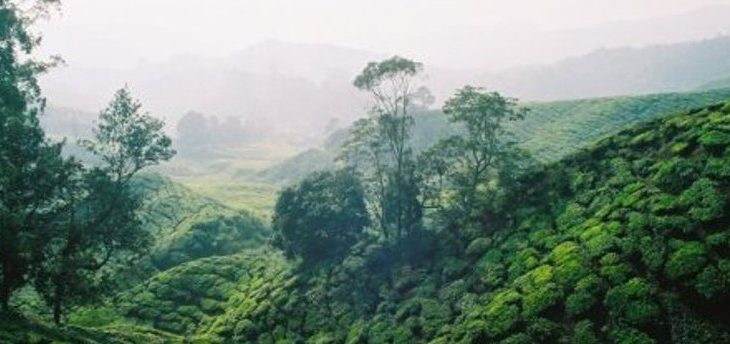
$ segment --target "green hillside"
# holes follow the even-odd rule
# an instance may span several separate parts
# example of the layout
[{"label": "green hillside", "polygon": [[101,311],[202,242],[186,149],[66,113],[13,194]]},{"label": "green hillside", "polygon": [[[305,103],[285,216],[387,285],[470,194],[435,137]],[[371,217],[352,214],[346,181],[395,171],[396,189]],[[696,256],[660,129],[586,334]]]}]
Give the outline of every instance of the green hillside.
[{"label": "green hillside", "polygon": [[[650,18],[617,25],[579,17],[592,5],[558,6],[565,22],[583,20],[585,29],[518,35],[529,31],[497,30],[511,45],[490,44],[488,58],[460,54],[470,37],[489,28],[465,24],[463,13],[388,4],[346,5],[339,21],[353,15],[416,17],[448,28],[440,38],[460,38],[448,56],[459,69],[469,62],[493,64],[516,52],[557,62],[540,67],[513,68],[505,71],[441,70],[400,55],[387,57],[321,44],[260,43],[228,57],[197,58],[206,45],[194,44],[181,56],[164,38],[182,36],[177,24],[193,23],[197,37],[217,37],[212,43],[223,43],[245,7],[194,4],[171,12],[166,6],[128,7],[79,5],[67,7],[72,25],[37,25],[67,10],[64,0],[0,0],[0,344],[396,344],[536,344],[730,344],[730,35],[677,43],[683,37],[706,37],[720,27],[730,7],[673,4],[673,16],[644,5],[632,8]],[[130,29],[113,24],[98,33],[108,47],[140,47],[89,55],[77,43],[67,47],[71,74],[44,77],[66,61],[40,47],[46,28],[60,37],[85,26],[80,10],[105,23],[129,10],[165,19]],[[418,40],[407,32],[391,44],[395,51],[409,51],[433,63],[435,54],[407,48]],[[523,23],[525,5],[502,5],[505,29]],[[285,21],[292,14],[330,17],[338,8],[328,5],[309,13],[263,13]],[[273,25],[256,34],[278,39],[298,28]],[[46,102],[101,105],[91,112],[48,106]],[[563,60],[554,53],[593,49],[599,46],[618,46]],[[352,22],[364,36],[376,34],[369,20]],[[629,21],[631,7],[621,5],[611,16]],[[564,36],[567,46],[550,48],[546,41]],[[680,14],[682,6],[697,7],[697,13]],[[489,79],[489,89],[469,84]],[[125,44],[143,38],[156,44]],[[557,17],[540,22],[547,30]],[[408,30],[422,31],[417,20]]]},{"label": "green hillside", "polygon": [[547,342],[681,343],[730,341],[730,324],[723,315],[730,303],[730,211],[730,103],[650,121],[601,141],[597,145],[526,176],[510,198],[515,207],[499,217],[511,220],[483,227],[483,236],[472,241],[464,251],[444,244],[439,231],[430,231],[394,246],[363,241],[342,262],[306,270],[290,270],[285,262],[265,252],[192,262],[166,272],[135,288],[126,316],[174,333],[217,342],[252,342],[371,343],[394,342],[470,343],[491,342],[518,343]]},{"label": "green hillside", "polygon": [[236,253],[244,249],[259,247],[266,242],[270,231],[264,221],[246,210],[229,207],[216,200],[204,196],[179,183],[158,175],[150,174],[137,178],[135,186],[144,196],[144,202],[138,214],[144,226],[154,237],[154,244],[149,253],[132,266],[116,266],[115,269],[123,276],[122,283],[124,287],[128,287],[156,273],[195,259]]},{"label": "green hillside", "polygon": [[[523,104],[531,110],[525,120],[514,123],[511,127],[517,141],[537,159],[543,162],[553,162],[576,152],[583,147],[615,133],[632,124],[678,113],[724,101],[730,97],[730,88],[682,93],[671,93],[636,96],[613,97],[544,102],[535,102]],[[286,184],[300,179],[311,171],[333,169],[333,160],[337,153],[338,146],[331,146],[323,150],[309,150],[259,172],[256,176],[256,180]],[[412,136],[412,144],[418,149],[427,147],[457,129],[451,128],[440,111],[427,111],[414,113],[415,123]]]},{"label": "green hillside", "polygon": [[[182,279],[180,284],[192,292],[205,292],[215,296],[204,300],[204,305],[227,300],[225,295],[235,289],[220,291],[234,282],[242,282],[240,276],[224,285],[217,281],[245,272],[240,269],[252,254],[211,259],[206,263],[205,257],[229,255],[264,245],[269,236],[269,228],[258,218],[245,211],[229,207],[215,200],[203,196],[180,184],[158,175],[148,174],[135,180],[135,188],[145,195],[145,201],[139,213],[144,226],[155,238],[155,243],[148,255],[128,266],[111,265],[115,271],[116,289],[121,290],[138,285],[135,289],[123,292],[119,297],[120,303],[115,298],[107,302],[78,308],[69,314],[69,326],[62,330],[48,324],[47,312],[31,288],[18,295],[15,303],[28,313],[37,313],[42,316],[37,320],[25,319],[18,315],[10,315],[6,318],[0,318],[0,343],[179,343],[183,338],[164,331],[154,330],[142,322],[141,326],[123,317],[123,310],[135,315],[148,314],[143,311],[137,313],[124,303],[141,290],[154,292],[155,280],[172,284],[170,277],[181,278],[198,273],[203,274],[206,281],[212,281],[210,285],[190,283],[190,279]],[[176,310],[181,304],[167,306],[175,308],[166,310],[155,304],[158,313],[168,311],[166,316],[177,316]],[[256,255],[258,267],[275,267],[269,261]],[[148,305],[136,298],[139,302],[134,309],[143,309]]]},{"label": "green hillside", "polygon": [[334,168],[334,157],[332,153],[321,149],[309,149],[280,163],[260,171],[255,175],[255,179],[265,181],[265,182],[286,184],[295,182],[303,176],[316,170],[324,170]]},{"label": "green hillside", "polygon": [[541,161],[548,162],[556,161],[584,147],[636,123],[686,111],[724,101],[730,97],[730,88],[699,92],[655,94],[650,95],[586,99],[525,104],[531,111],[524,121],[517,123],[513,129],[516,136],[523,146]]},{"label": "green hillside", "polygon": [[[120,313],[145,325],[182,335],[207,338],[207,327],[217,327],[229,311],[250,303],[274,299],[277,295],[272,294],[271,288],[278,288],[285,283],[287,264],[277,252],[257,250],[229,256],[208,258],[190,262],[161,273],[120,296],[119,309]],[[286,294],[278,294],[281,299]]]},{"label": "green hillside", "polygon": [[223,339],[256,342],[341,342],[528,343],[537,342],[692,343],[717,343],[730,341],[730,325],[724,315],[730,300],[730,214],[728,207],[730,177],[730,103],[647,123],[602,141],[598,145],[526,178],[513,199],[519,206],[505,216],[514,220],[511,226],[484,229],[495,233],[473,241],[463,256],[439,244],[437,232],[432,241],[421,238],[402,247],[390,248],[372,244],[361,247],[339,264],[300,274],[298,283],[283,289],[288,298],[249,299],[237,309],[230,310],[213,330]]},{"label": "green hillside", "polygon": [[55,343],[90,344],[170,344],[183,342],[181,337],[153,329],[128,325],[111,325],[100,328],[90,328],[71,325],[61,329],[44,322],[9,316],[0,318],[0,343],[14,344],[23,343]]},{"label": "green hillside", "polygon": [[[148,262],[134,267],[134,278],[125,278],[128,288],[103,303],[71,310],[68,328],[58,329],[36,320],[9,318],[0,322],[0,342],[159,343],[189,341],[207,343],[248,342],[273,343],[381,343],[385,342],[452,343],[610,342],[615,343],[718,343],[730,341],[730,324],[724,314],[730,302],[730,103],[662,116],[652,109],[674,102],[678,108],[722,96],[722,90],[702,97],[672,95],[532,104],[534,114],[581,104],[582,113],[593,113],[593,121],[571,121],[576,128],[588,128],[603,118],[597,109],[614,107],[656,118],[602,139],[584,150],[579,143],[598,139],[637,119],[627,115],[599,130],[568,135],[535,136],[523,146],[560,139],[565,148],[553,154],[568,156],[527,173],[506,196],[502,212],[489,215],[491,220],[482,224],[477,238],[464,248],[456,247],[437,226],[392,244],[367,238],[354,246],[346,257],[304,269],[270,249],[256,249],[267,245],[269,229],[256,217],[159,176],[149,175],[137,179],[136,188],[147,195],[141,212],[146,227],[158,238]],[[419,127],[418,138],[442,129],[434,113],[432,125]],[[523,127],[550,132],[533,117]],[[527,137],[527,128],[516,136]]]}]

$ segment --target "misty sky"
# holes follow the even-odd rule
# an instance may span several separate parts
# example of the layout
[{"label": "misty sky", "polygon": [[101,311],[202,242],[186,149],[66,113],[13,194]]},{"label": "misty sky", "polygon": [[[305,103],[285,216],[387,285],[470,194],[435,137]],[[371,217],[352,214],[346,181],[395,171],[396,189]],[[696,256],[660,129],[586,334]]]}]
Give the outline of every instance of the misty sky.
[{"label": "misty sky", "polygon": [[711,5],[730,5],[730,0],[410,0],[369,0],[365,1],[311,0],[64,0],[61,13],[40,26],[45,36],[43,54],[61,54],[70,65],[94,68],[127,68],[142,62],[160,62],[180,53],[210,56],[227,56],[255,43],[271,39],[296,42],[333,44],[377,52],[402,54],[438,66],[457,69],[475,68],[494,69],[554,60],[563,56],[612,45],[627,45],[686,39],[696,39],[721,33],[710,27],[676,28],[677,32],[655,32],[648,36],[637,35],[632,42],[630,31],[619,38],[606,37],[580,45],[561,46],[561,39],[578,40],[569,33],[656,18],[665,18],[703,10],[712,13]]}]

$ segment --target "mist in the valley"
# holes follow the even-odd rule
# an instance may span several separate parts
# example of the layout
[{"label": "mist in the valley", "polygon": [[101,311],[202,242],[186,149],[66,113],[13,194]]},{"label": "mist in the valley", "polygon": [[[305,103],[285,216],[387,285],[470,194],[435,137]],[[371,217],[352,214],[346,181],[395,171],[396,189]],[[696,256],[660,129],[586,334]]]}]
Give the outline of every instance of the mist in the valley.
[{"label": "mist in the valley", "polygon": [[709,0],[583,1],[577,0],[545,1],[383,1],[251,1],[219,0],[210,2],[161,0],[132,1],[116,0],[66,0],[61,11],[39,27],[45,38],[39,55],[60,55],[67,63],[42,77],[42,88],[50,106],[45,121],[49,131],[78,134],[87,129],[83,118],[92,117],[107,103],[114,90],[125,84],[142,100],[146,109],[167,121],[169,131],[175,135],[204,126],[216,127],[216,139],[223,143],[265,140],[312,145],[328,132],[346,126],[367,111],[367,98],[351,86],[352,80],[367,62],[398,54],[426,64],[424,83],[436,98],[433,108],[464,83],[482,86],[525,101],[546,100],[692,90],[724,80],[730,63],[730,37],[730,1]]}]

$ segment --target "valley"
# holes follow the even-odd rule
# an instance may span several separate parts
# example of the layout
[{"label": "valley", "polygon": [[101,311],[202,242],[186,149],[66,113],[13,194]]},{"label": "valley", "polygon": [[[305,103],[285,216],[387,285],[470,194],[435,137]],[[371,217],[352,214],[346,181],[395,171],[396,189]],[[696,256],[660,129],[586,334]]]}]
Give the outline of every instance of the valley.
[{"label": "valley", "polygon": [[[297,3],[285,0],[283,8],[225,0],[215,5],[161,0],[140,4],[111,0],[103,6],[83,0],[0,0],[0,344],[352,344],[407,343],[591,344],[730,343],[730,37],[726,20],[730,6],[705,0],[637,3],[619,0],[615,4],[462,2],[448,8],[432,3]],[[71,57],[47,56],[42,37]],[[396,17],[393,8],[409,9]]]}]

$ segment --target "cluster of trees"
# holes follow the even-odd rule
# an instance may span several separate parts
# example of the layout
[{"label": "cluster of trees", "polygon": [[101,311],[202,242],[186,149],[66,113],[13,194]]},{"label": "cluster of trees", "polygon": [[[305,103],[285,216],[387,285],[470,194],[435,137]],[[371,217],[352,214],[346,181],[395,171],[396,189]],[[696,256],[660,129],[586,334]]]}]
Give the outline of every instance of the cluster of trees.
[{"label": "cluster of trees", "polygon": [[[493,210],[508,219],[497,226],[482,226],[481,234],[462,251],[451,245],[445,232],[420,231],[416,241],[400,240],[396,245],[370,240],[359,241],[340,261],[325,261],[314,269],[292,271],[293,275],[264,271],[254,280],[267,282],[247,283],[244,296],[229,304],[224,315],[216,319],[212,327],[197,330],[213,342],[255,342],[430,343],[730,343],[728,312],[730,301],[730,106],[729,102],[640,124],[599,142],[566,160],[525,172],[501,202],[511,207]],[[310,230],[309,221],[318,211],[337,212],[343,209],[337,202],[322,205],[335,195],[336,188],[292,188],[292,192],[318,203],[298,209],[299,227],[281,224],[303,236],[330,232]],[[477,203],[484,202],[483,195],[495,196],[491,185],[483,185],[475,191]],[[442,194],[461,195],[454,204],[471,195],[449,185]],[[401,251],[411,250],[416,243],[423,254],[406,256]],[[330,251],[333,244],[325,241],[318,249]],[[430,237],[439,241],[422,245]]]},{"label": "cluster of trees", "polygon": [[163,123],[141,111],[141,104],[132,97],[126,88],[119,90],[107,108],[102,111],[93,138],[79,143],[95,156],[93,164],[85,164],[75,158],[62,155],[63,143],[51,142],[40,127],[38,117],[43,111],[45,104],[35,78],[52,65],[26,59],[40,41],[28,32],[28,26],[55,1],[37,1],[31,11],[21,10],[14,2],[0,1],[0,239],[0,304],[7,311],[12,293],[25,286],[32,285],[53,311],[55,322],[60,322],[65,308],[70,304],[90,301],[103,290],[107,268],[112,262],[129,259],[150,245],[151,238],[148,232],[142,229],[135,213],[141,202],[130,184],[133,177],[146,167],[171,158],[176,153],[171,148],[171,140],[162,131]]},{"label": "cluster of trees", "polygon": [[[519,107],[517,101],[477,87],[465,86],[446,102],[443,108],[446,119],[458,128],[458,134],[439,140],[428,149],[416,149],[411,142],[411,130],[415,123],[412,112],[432,100],[425,88],[417,85],[421,78],[422,64],[396,56],[383,61],[369,63],[353,82],[356,87],[371,94],[374,103],[370,116],[357,121],[344,141],[341,154],[342,170],[335,173],[317,174],[284,191],[278,201],[273,222],[277,238],[274,243],[288,253],[311,259],[321,257],[323,251],[343,251],[342,247],[349,247],[366,228],[385,242],[395,242],[423,231],[428,220],[449,229],[455,242],[466,242],[477,233],[467,230],[484,221],[483,214],[498,201],[498,197],[528,160],[525,154],[517,148],[505,126],[506,122],[523,119],[527,110]],[[362,199],[343,203],[343,199]]]},{"label": "cluster of trees", "polygon": [[267,123],[261,120],[247,120],[245,124],[242,124],[240,118],[234,117],[228,117],[220,122],[216,116],[209,116],[196,112],[189,112],[180,119],[177,124],[177,144],[185,151],[191,151],[194,149],[212,145],[237,145],[247,143],[265,138],[266,133],[271,131]]}]

